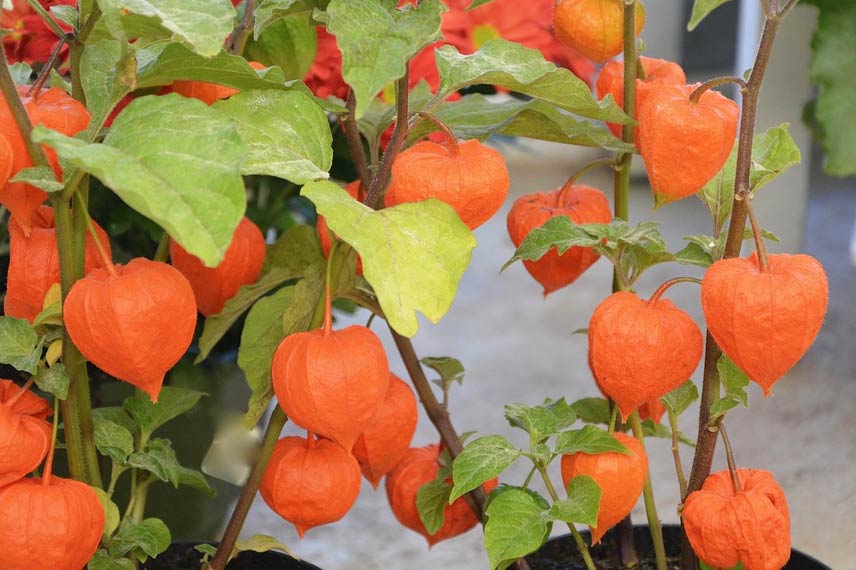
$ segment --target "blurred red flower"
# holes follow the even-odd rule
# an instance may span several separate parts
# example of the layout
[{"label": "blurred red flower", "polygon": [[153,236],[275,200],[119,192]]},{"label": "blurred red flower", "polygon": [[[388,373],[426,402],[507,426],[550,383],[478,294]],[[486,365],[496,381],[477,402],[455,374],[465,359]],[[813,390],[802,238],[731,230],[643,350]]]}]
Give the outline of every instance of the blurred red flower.
[{"label": "blurred red flower", "polygon": [[[2,38],[2,44],[8,61],[12,63],[17,62],[25,62],[30,63],[47,61],[59,40],[54,33],[42,19],[27,4],[26,0],[12,0],[12,9],[0,11],[0,27],[12,31]],[[76,0],[39,0],[42,6],[49,11],[51,6],[60,5],[76,6]],[[69,50],[65,45],[60,55],[63,60]],[[67,31],[71,31],[70,27],[63,23],[58,21],[61,27]]]}]

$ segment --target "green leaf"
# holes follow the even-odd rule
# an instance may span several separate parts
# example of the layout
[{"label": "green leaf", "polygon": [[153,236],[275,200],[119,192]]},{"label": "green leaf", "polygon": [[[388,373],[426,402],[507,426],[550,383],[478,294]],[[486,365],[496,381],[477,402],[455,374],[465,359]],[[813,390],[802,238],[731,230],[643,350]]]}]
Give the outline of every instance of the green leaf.
[{"label": "green leaf", "polygon": [[828,174],[841,177],[856,175],[856,125],[853,120],[856,115],[856,98],[852,97],[856,89],[856,36],[852,33],[856,23],[856,5],[846,1],[810,0],[806,2],[818,6],[820,10],[816,31],[812,41],[811,79],[818,87],[814,116],[820,131],[820,140],[826,155],[824,167]]},{"label": "green leaf", "polygon": [[309,15],[316,9],[325,9],[330,0],[260,0],[255,11],[254,37],[258,38],[263,31],[269,26],[282,19],[297,14]]},{"label": "green leaf", "polygon": [[93,556],[87,565],[87,570],[134,570],[135,566],[129,559],[121,556],[111,557],[107,550],[103,549],[99,549]]},{"label": "green leaf", "polygon": [[430,535],[434,534],[443,526],[445,518],[444,514],[448,503],[448,499],[453,486],[441,479],[435,479],[421,486],[417,493],[416,504],[420,519]]},{"label": "green leaf", "polygon": [[663,403],[674,416],[679,416],[694,402],[699,398],[698,388],[692,380],[688,380],[677,388],[663,396],[661,400]]},{"label": "green leaf", "polygon": [[296,555],[285,545],[273,537],[266,535],[255,535],[248,539],[243,541],[238,541],[235,545],[235,553],[246,551],[250,551],[260,553],[271,551],[277,551],[282,552],[296,558]]},{"label": "green leaf", "polygon": [[529,433],[532,442],[540,442],[549,437],[558,433],[572,424],[576,421],[576,414],[563,398],[554,401],[549,399],[545,400],[544,404],[537,406],[528,406],[521,404],[509,404],[505,406],[505,416],[511,426],[520,428]]},{"label": "green leaf", "polygon": [[432,369],[440,375],[440,378],[433,381],[446,391],[455,382],[461,385],[463,384],[465,370],[461,362],[454,358],[445,356],[443,357],[425,357],[419,360],[421,364]]},{"label": "green leaf", "polygon": [[64,187],[63,183],[57,180],[56,176],[51,168],[44,166],[36,167],[24,168],[8,181],[11,182],[23,182],[36,187],[46,192],[51,193],[62,191]]},{"label": "green leaf", "polygon": [[493,1],[494,0],[473,0],[467,8],[468,11]]},{"label": "green leaf", "polygon": [[229,0],[111,0],[123,10],[138,15],[152,18],[172,34],[174,39],[184,44],[203,57],[212,57],[219,53],[225,39],[232,31],[235,19],[235,11]]},{"label": "green leaf", "polygon": [[126,43],[111,39],[103,39],[96,42],[87,42],[80,60],[80,76],[88,108],[93,117],[90,125],[94,128],[100,126],[118,102],[135,88],[136,78],[136,59]]},{"label": "green leaf", "polygon": [[372,99],[391,82],[403,76],[406,62],[423,48],[441,37],[440,31],[441,15],[447,8],[440,2],[422,2],[417,7],[399,10],[380,0],[330,0],[326,12],[319,13],[330,33],[336,36],[339,49],[342,54],[342,76],[354,91],[356,102],[355,116],[360,119],[365,113]]},{"label": "green leaf", "polygon": [[608,401],[606,399],[597,397],[579,399],[570,405],[574,413],[580,418],[582,422],[589,424],[601,424],[608,425],[610,421],[611,415]]},{"label": "green leaf", "polygon": [[[284,287],[272,295],[258,300],[249,311],[242,331],[237,360],[238,365],[244,373],[247,382],[252,392],[251,401],[258,401],[261,405],[249,406],[250,410],[262,411],[273,396],[271,381],[271,364],[274,352],[284,337],[282,318],[283,313],[293,298],[294,287]],[[248,418],[248,424],[255,425],[260,416],[254,414],[256,422]]]},{"label": "green leaf", "polygon": [[123,403],[123,408],[136,422],[141,432],[146,435],[150,434],[169,421],[192,409],[205,394],[197,391],[184,388],[169,386],[164,386],[160,393],[158,403],[153,403],[148,396],[144,395],[127,398]]},{"label": "green leaf", "polygon": [[[311,67],[315,58],[317,46],[317,38],[315,27],[310,23],[309,18],[304,15],[287,17],[279,20],[274,23],[254,40],[250,38],[242,54],[250,61],[256,61],[268,66],[277,66],[281,68],[287,80],[299,80],[303,78]],[[256,20],[258,23],[258,11],[256,11]]]},{"label": "green leaf", "polygon": [[214,58],[207,59],[195,54],[180,44],[164,41],[160,41],[147,46],[139,50],[136,55],[138,64],[137,77],[137,88],[147,88],[170,84],[178,79],[212,82],[239,90],[258,89],[284,89],[285,78],[281,69],[274,67],[263,70],[256,70],[242,57],[221,50]]},{"label": "green leaf", "polygon": [[580,475],[568,481],[567,498],[555,502],[551,507],[548,513],[553,520],[560,520],[570,524],[584,524],[590,526],[596,526],[600,505],[602,490],[594,479],[586,475]]},{"label": "green leaf", "polygon": [[722,415],[729,410],[740,404],[748,408],[748,394],[745,389],[749,384],[750,380],[746,374],[730,359],[723,353],[717,362],[717,369],[722,385],[725,390],[725,395],[716,401],[711,406],[711,421]]},{"label": "green leaf", "polygon": [[95,422],[102,421],[109,421],[117,424],[134,434],[138,428],[136,421],[120,406],[110,406],[108,407],[92,408],[92,417]]},{"label": "green leaf", "polygon": [[[784,123],[776,127],[772,127],[764,133],[754,135],[752,160],[750,174],[750,190],[754,192],[799,163],[801,159],[799,150],[790,134],[788,124]],[[710,211],[714,226],[718,233],[730,217],[733,202],[736,166],[737,144],[736,141],[730,156],[720,172],[709,181],[697,194]]]},{"label": "green leaf", "polygon": [[134,450],[134,442],[132,433],[124,427],[114,422],[108,420],[98,419],[94,421],[94,442],[99,453],[108,457],[114,462],[123,465]]},{"label": "green leaf", "polygon": [[443,46],[435,51],[441,81],[436,99],[443,100],[454,92],[466,87],[478,84],[492,84],[545,101],[559,108],[590,118],[623,124],[631,122],[610,96],[598,102],[593,97],[589,86],[571,72],[545,60],[540,51],[527,48],[519,44],[496,38],[484,44],[481,49],[470,55],[463,55],[450,45]]},{"label": "green leaf", "polygon": [[130,455],[127,462],[131,467],[149,472],[162,481],[171,483],[175,487],[179,487],[181,467],[169,441],[161,438],[154,438],[148,444],[144,452],[137,452]]},{"label": "green leaf", "polygon": [[251,90],[241,92],[225,100],[217,102],[214,107],[231,118],[247,148],[247,155],[241,169],[243,175],[268,175],[286,179],[298,184],[304,184],[313,180],[329,178],[328,171],[333,163],[332,136],[326,114],[310,96],[298,91]]},{"label": "green leaf", "polygon": [[35,377],[35,382],[39,389],[49,393],[61,400],[67,399],[68,391],[70,380],[64,365],[60,362],[56,362],[53,366],[49,367],[40,366]]},{"label": "green leaf", "polygon": [[688,31],[693,31],[703,19],[709,15],[716,8],[729,1],[730,0],[695,0],[691,16],[687,28]]},{"label": "green leaf", "polygon": [[[586,121],[582,121],[544,101],[535,99],[526,101],[515,99],[499,102],[490,101],[480,94],[463,96],[459,101],[447,101],[440,104],[432,114],[450,127],[458,138],[484,140],[495,134],[515,136],[568,144],[598,147],[615,152],[633,152],[633,146],[621,141],[605,128]],[[423,121],[409,134],[412,141],[437,128],[431,121]]]},{"label": "green leaf", "polygon": [[10,66],[10,72],[16,85],[31,85],[32,70],[31,66],[25,62],[16,62]]},{"label": "green leaf", "polygon": [[682,264],[689,265],[693,265],[705,268],[709,267],[715,261],[710,252],[698,243],[690,242],[681,250],[675,253],[675,261]]},{"label": "green leaf", "polygon": [[361,257],[365,277],[372,286],[389,324],[400,334],[410,337],[419,329],[415,311],[420,311],[432,322],[438,322],[450,307],[463,273],[469,263],[476,240],[451,207],[435,199],[403,204],[376,211],[354,200],[340,187],[329,181],[312,182],[302,188],[301,194],[315,203],[318,213],[324,216],[330,229],[357,251]]},{"label": "green leaf", "polygon": [[469,443],[455,459],[453,463],[453,476],[454,486],[448,501],[450,503],[477,487],[499,475],[521,456],[522,452],[501,435],[491,435],[479,438]]},{"label": "green leaf", "polygon": [[179,469],[179,485],[193,488],[204,492],[211,496],[216,495],[216,491],[211,487],[204,475],[204,474],[197,470],[188,468],[182,466]]},{"label": "green leaf", "polygon": [[239,318],[245,312],[259,299],[287,282],[304,276],[307,267],[322,266],[325,262],[315,229],[305,225],[297,225],[289,229],[273,244],[268,246],[262,271],[256,283],[241,287],[236,295],[228,299],[220,313],[207,317],[199,341],[200,353],[196,360],[196,364],[205,359],[216,344]]},{"label": "green leaf", "polygon": [[110,538],[118,527],[121,519],[118,507],[111,499],[107,492],[97,487],[93,487],[93,488],[101,503],[105,513],[105,523],[103,535],[106,538]]},{"label": "green leaf", "polygon": [[163,552],[169,547],[171,540],[170,531],[161,519],[149,518],[137,523],[125,522],[111,542],[110,547],[110,554],[114,556],[121,556],[137,549],[149,557],[154,557]]},{"label": "green leaf", "polygon": [[512,487],[508,487],[495,492],[486,509],[487,520],[484,531],[484,540],[491,568],[498,569],[505,569],[515,560],[538,550],[545,542],[549,534],[551,526],[547,512],[547,506],[524,490]]},{"label": "green leaf", "polygon": [[[248,410],[245,416],[245,424],[249,427],[255,426],[273,396],[270,374],[271,361],[275,351],[282,339],[291,334],[308,330],[316,308],[323,295],[325,278],[322,266],[318,265],[306,268],[304,277],[293,288],[288,302],[282,311],[273,310],[273,316],[278,322],[270,324],[271,328],[268,338],[255,340],[242,338],[242,348],[245,341],[249,341],[253,351],[261,359],[257,363],[259,370],[264,367],[264,378],[256,376],[250,385],[253,392],[248,404]],[[250,323],[251,310],[244,328],[245,334]],[[264,298],[256,304],[261,304]]]},{"label": "green leaf", "polygon": [[73,28],[79,28],[79,13],[75,7],[67,5],[55,5],[50,7],[50,11],[57,20],[68,25]]},{"label": "green leaf", "polygon": [[131,207],[159,224],[189,252],[198,257],[208,266],[216,266],[221,260],[244,213],[246,201],[240,166],[247,151],[235,128],[225,116],[197,100],[171,94],[137,98],[117,117],[103,144],[89,144],[39,126],[33,132],[33,139],[54,147],[61,157],[98,178]]},{"label": "green leaf", "polygon": [[38,362],[41,356],[41,350],[38,344],[38,336],[27,320],[4,316],[0,320],[0,363],[7,364],[18,370],[36,375]]},{"label": "green leaf", "polygon": [[555,450],[555,454],[568,454],[583,453],[587,454],[614,453],[620,453],[631,456],[631,451],[615,438],[603,430],[592,425],[586,425],[582,429],[562,432],[558,435]]}]

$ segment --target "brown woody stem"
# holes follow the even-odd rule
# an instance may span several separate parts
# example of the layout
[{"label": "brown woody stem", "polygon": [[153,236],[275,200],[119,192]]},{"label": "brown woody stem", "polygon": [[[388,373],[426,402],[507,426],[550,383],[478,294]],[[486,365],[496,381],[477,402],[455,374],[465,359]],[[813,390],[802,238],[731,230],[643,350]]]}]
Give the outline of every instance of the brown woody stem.
[{"label": "brown woody stem", "polygon": [[396,122],[391,139],[384,153],[377,173],[371,181],[364,204],[374,209],[378,208],[380,199],[388,184],[390,179],[393,161],[404,145],[409,129],[409,108],[408,104],[409,90],[409,65],[403,76],[396,82],[396,103],[397,109]]},{"label": "brown woody stem", "polygon": [[[734,195],[731,218],[723,257],[737,257],[740,253],[747,216],[747,199],[750,189],[751,156],[759,96],[782,15],[766,19],[752,72],[742,91],[743,95],[737,156]],[[717,437],[715,432],[710,432],[707,428],[710,422],[710,406],[720,395],[720,382],[716,368],[721,352],[708,331],[699,415],[699,433],[686,493],[691,493],[699,489],[710,473]],[[694,570],[699,565],[687,537],[683,532],[681,550],[681,570]]]},{"label": "brown woody stem", "polygon": [[44,22],[54,33],[58,38],[62,38],[65,36],[65,32],[59,25],[49,12],[43,7],[39,0],[26,0],[26,1],[30,8],[36,12]]},{"label": "brown woody stem", "polygon": [[253,467],[229,521],[216,553],[207,567],[211,570],[224,570],[228,562],[255,497],[271,456],[280,434],[287,420],[287,416],[281,407],[277,405],[272,412],[256,462]]},{"label": "brown woody stem", "polygon": [[231,53],[238,55],[242,54],[253,28],[253,21],[255,6],[255,0],[246,0],[244,12],[241,20],[230,36],[227,42]]},{"label": "brown woody stem", "polygon": [[355,117],[355,110],[356,104],[354,92],[350,89],[346,104],[348,112],[342,122],[344,132],[361,185],[363,192],[367,192],[370,187],[371,181],[371,177],[362,141]]}]

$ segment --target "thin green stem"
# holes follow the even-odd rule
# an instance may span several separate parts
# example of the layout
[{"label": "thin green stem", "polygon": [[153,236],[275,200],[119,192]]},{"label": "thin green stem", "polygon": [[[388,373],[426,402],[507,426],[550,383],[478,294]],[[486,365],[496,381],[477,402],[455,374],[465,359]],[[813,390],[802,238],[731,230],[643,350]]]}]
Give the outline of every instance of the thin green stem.
[{"label": "thin green stem", "polygon": [[563,204],[565,195],[574,185],[579,177],[586,173],[602,166],[610,166],[614,169],[616,165],[616,162],[614,158],[602,158],[590,162],[579,169],[571,175],[562,187],[557,200],[557,205],[561,206]]},{"label": "thin green stem", "polygon": [[616,427],[618,412],[618,407],[614,401],[610,402],[611,410],[610,418],[608,428],[608,434],[613,435]]},{"label": "thin green stem", "polygon": [[153,257],[153,261],[162,262],[166,262],[169,257],[169,250],[170,238],[167,232],[165,230],[161,236],[158,243],[156,251]]},{"label": "thin green stem", "polygon": [[26,96],[36,100],[42,88],[49,77],[51,72],[59,59],[61,51],[66,42],[74,41],[73,35],[64,35],[54,48],[48,60],[40,72],[36,80],[27,91]]},{"label": "thin green stem", "polygon": [[[595,566],[587,546],[579,532],[572,523],[567,523],[569,529],[573,537],[577,547],[578,552],[583,559],[587,570],[597,570]],[[536,465],[537,469],[550,495],[554,502],[560,499],[550,479],[545,466],[541,465]]]},{"label": "thin green stem", "polygon": [[253,22],[255,7],[255,0],[246,0],[243,17],[240,22],[233,32],[228,41],[231,53],[238,55],[242,54],[248,41],[250,35],[253,29]]},{"label": "thin green stem", "polygon": [[671,447],[680,491],[680,496],[682,501],[686,498],[687,483],[680,455],[679,442],[679,432],[678,419],[677,415],[673,414],[671,410],[667,410],[668,418],[672,435]]},{"label": "thin green stem", "polygon": [[[657,570],[667,570],[666,557],[661,522],[658,516],[653,491],[650,474],[650,470],[646,475],[646,478],[643,489],[643,495],[650,532],[655,553],[656,566]],[[645,445],[644,440],[644,434],[637,410],[630,415],[629,421],[634,435],[644,449]]]},{"label": "thin green stem", "polygon": [[58,435],[59,411],[58,398],[54,397],[54,398],[51,445],[44,465],[42,480],[42,485],[49,486],[52,474],[52,470]]},{"label": "thin green stem", "polygon": [[37,13],[44,22],[54,33],[59,38],[63,38],[66,33],[60,26],[52,16],[41,4],[38,0],[26,0],[28,5]]},{"label": "thin green stem", "polygon": [[8,408],[12,408],[17,401],[31,388],[35,381],[35,376],[31,376],[12,398],[6,401],[5,403]]},{"label": "thin green stem", "polygon": [[522,488],[524,490],[528,489],[529,485],[530,484],[533,477],[537,470],[537,466],[533,466],[527,476],[523,483]]}]

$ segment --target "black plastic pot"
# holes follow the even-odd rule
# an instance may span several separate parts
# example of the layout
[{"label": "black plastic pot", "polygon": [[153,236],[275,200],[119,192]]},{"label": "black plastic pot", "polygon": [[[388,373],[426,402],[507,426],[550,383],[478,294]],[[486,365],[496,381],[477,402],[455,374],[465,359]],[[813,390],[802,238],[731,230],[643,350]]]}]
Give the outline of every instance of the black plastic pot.
[{"label": "black plastic pot", "polygon": [[[577,553],[575,543],[570,535],[563,535],[549,540],[540,551],[526,558],[532,570],[584,570],[585,566]],[[597,567],[603,570],[619,569],[615,531],[609,531],[600,544],[589,549]],[[650,570],[655,568],[653,553],[648,526],[636,526],[634,530],[636,546],[641,562],[638,570]],[[680,527],[676,525],[665,525],[663,530],[667,556],[669,557],[669,569],[676,568],[680,549]],[[828,566],[794,549],[791,558],[783,570],[831,570]],[[588,544],[590,539],[587,532],[582,532]]]},{"label": "black plastic pot", "polygon": [[[285,554],[271,551],[262,553],[250,552],[243,552],[228,564],[227,570],[320,570],[319,568],[307,562],[295,559]],[[142,566],[143,570],[200,570],[202,554],[194,547],[201,543],[192,542],[178,542],[172,544],[167,551]]]}]

